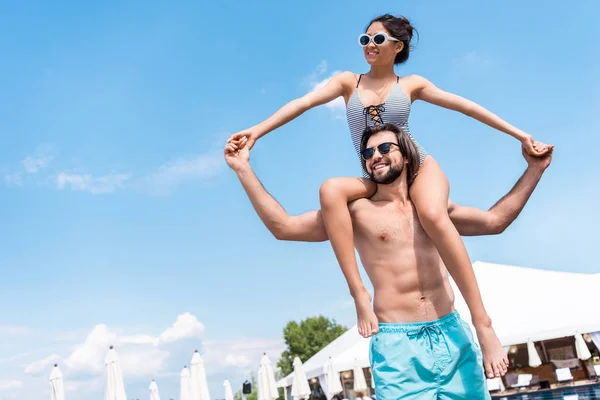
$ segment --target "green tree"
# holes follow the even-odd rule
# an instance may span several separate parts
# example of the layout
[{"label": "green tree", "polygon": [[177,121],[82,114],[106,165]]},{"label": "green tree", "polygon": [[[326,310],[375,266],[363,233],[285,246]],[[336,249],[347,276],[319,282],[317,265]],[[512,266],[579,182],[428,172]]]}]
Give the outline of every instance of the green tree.
[{"label": "green tree", "polygon": [[297,355],[303,363],[306,361],[342,334],[348,329],[345,326],[337,324],[335,320],[321,316],[317,317],[310,317],[298,323],[295,321],[290,321],[285,327],[283,332],[287,349],[283,351],[277,365],[281,370],[284,377],[293,371],[293,360]]}]

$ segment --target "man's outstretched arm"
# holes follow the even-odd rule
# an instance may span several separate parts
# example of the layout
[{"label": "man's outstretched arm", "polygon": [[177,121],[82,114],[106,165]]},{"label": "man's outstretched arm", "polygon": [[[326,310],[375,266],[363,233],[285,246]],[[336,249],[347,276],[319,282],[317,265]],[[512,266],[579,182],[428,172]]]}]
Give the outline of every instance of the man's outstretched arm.
[{"label": "man's outstretched arm", "polygon": [[290,216],[274,197],[269,194],[253,171],[249,161],[249,151],[246,147],[238,151],[234,145],[228,144],[225,149],[225,158],[228,164],[236,173],[256,212],[269,231],[279,240],[314,242],[326,241],[328,238],[320,211],[312,211],[295,216]]},{"label": "man's outstretched arm", "polygon": [[[237,152],[229,143],[225,150],[225,158],[230,167],[235,171],[255,210],[267,228],[278,240],[316,242],[328,240],[320,211],[312,211],[296,216],[290,216],[284,208],[268,193],[254,173],[249,162],[249,151],[245,148]],[[519,215],[536,187],[544,171],[551,164],[552,150],[548,155],[542,158],[530,156],[523,151],[523,155],[528,164],[527,169],[509,193],[499,200],[490,210],[486,211],[471,207],[461,206],[450,202],[448,208],[450,217],[460,234],[464,236],[490,235],[502,233]]]},{"label": "man's outstretched arm", "polygon": [[534,157],[529,155],[523,151],[523,155],[528,164],[527,169],[508,194],[503,197],[492,207],[487,211],[471,207],[461,206],[451,202],[449,204],[449,216],[456,227],[460,235],[469,236],[501,234],[507,227],[513,223],[524,207],[536,187],[544,172],[551,162],[553,147],[551,149],[545,157]]}]

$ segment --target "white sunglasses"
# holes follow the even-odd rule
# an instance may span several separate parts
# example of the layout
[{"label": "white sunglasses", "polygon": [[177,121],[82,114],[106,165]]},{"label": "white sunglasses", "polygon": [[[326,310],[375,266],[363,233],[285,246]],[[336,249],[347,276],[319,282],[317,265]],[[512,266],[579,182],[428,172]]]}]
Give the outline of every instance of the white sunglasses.
[{"label": "white sunglasses", "polygon": [[359,35],[358,40],[360,46],[365,47],[369,45],[372,41],[376,46],[380,46],[384,44],[389,40],[399,42],[400,40],[389,36],[384,32],[379,32],[372,36],[365,33]]}]

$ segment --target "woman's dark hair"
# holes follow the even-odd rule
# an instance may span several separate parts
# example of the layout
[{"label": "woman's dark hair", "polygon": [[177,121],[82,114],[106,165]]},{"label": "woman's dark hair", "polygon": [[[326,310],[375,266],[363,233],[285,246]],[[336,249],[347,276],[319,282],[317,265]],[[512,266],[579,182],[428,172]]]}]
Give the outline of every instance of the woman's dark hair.
[{"label": "woman's dark hair", "polygon": [[[419,154],[416,146],[409,136],[400,129],[397,125],[390,123],[386,123],[384,124],[366,128],[363,132],[361,139],[360,150],[361,154],[365,148],[370,137],[381,132],[391,132],[397,135],[399,149],[404,158],[408,161],[406,166],[407,170],[407,182],[409,187],[411,186],[417,174],[420,164]],[[361,155],[361,163],[365,172],[367,172],[366,166],[366,162]]]},{"label": "woman's dark hair", "polygon": [[374,19],[368,24],[367,28],[376,22],[380,22],[390,34],[393,37],[401,41],[404,45],[402,50],[395,56],[394,64],[401,64],[407,61],[409,57],[411,48],[410,44],[413,37],[413,32],[418,34],[416,30],[404,16],[396,17],[390,14],[385,14]]}]

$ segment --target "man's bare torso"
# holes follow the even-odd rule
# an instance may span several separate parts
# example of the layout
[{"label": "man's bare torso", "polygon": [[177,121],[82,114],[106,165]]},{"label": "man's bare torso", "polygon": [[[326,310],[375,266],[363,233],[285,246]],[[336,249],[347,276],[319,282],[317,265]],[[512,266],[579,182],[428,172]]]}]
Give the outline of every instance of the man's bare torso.
[{"label": "man's bare torso", "polygon": [[375,201],[368,199],[359,199],[350,205],[355,237],[355,244],[361,260],[374,288],[374,311],[380,322],[416,322],[434,320],[454,311],[454,295],[449,283],[447,270],[443,264],[435,246],[426,234],[419,221],[413,204],[409,201]]}]

